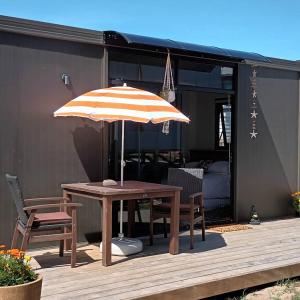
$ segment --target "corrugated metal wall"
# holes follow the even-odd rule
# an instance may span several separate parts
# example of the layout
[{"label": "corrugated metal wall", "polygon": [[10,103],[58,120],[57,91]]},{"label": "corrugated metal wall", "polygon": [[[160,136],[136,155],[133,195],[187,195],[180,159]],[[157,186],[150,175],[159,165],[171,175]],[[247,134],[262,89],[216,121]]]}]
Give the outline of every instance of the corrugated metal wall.
[{"label": "corrugated metal wall", "polygon": [[[16,212],[4,178],[5,173],[15,174],[19,176],[25,197],[61,195],[60,183],[93,180],[99,180],[102,168],[101,151],[102,145],[100,124],[78,118],[53,118],[53,112],[69,100],[84,92],[101,87],[101,77],[103,49],[99,46],[89,45],[0,32],[0,160],[0,243],[10,243]],[[96,231],[100,229],[100,212],[98,203],[92,201],[80,200],[85,206],[79,210],[79,221],[80,239],[84,239],[84,233]],[[60,77],[62,72],[66,72],[71,78],[71,86],[66,88]]]},{"label": "corrugated metal wall", "polygon": [[259,214],[265,218],[284,216],[292,212],[289,200],[289,194],[297,189],[298,171],[298,133],[299,89],[299,76],[297,72],[263,67],[257,67],[257,83],[258,103],[257,130],[259,134],[256,139],[250,139],[251,124],[250,113],[251,100],[250,79],[251,67],[247,65],[240,65],[239,70],[237,109],[237,117],[236,190],[236,214],[239,220],[249,220],[250,210],[251,205],[254,204]]}]

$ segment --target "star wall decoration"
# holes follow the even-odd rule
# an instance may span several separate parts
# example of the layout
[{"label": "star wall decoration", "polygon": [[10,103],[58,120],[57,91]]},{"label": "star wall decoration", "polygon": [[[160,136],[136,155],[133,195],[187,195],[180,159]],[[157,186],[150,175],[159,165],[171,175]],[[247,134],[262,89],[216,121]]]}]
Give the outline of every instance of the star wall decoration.
[{"label": "star wall decoration", "polygon": [[256,119],[258,114],[254,108],[253,111],[249,114],[251,114],[251,119],[255,118]]},{"label": "star wall decoration", "polygon": [[251,87],[253,89],[257,88],[256,87],[256,78],[254,78],[250,77]]},{"label": "star wall decoration", "polygon": [[250,135],[251,139],[256,138],[258,134],[255,130],[254,128],[251,133],[250,131]]},{"label": "star wall decoration", "polygon": [[250,78],[250,82],[251,92],[249,101],[251,111],[250,109],[251,128],[250,137],[252,139],[256,139],[258,134],[256,126],[257,126],[257,118],[258,114],[257,109],[257,97],[258,99],[257,90],[257,71],[255,68],[255,66],[253,66]]}]

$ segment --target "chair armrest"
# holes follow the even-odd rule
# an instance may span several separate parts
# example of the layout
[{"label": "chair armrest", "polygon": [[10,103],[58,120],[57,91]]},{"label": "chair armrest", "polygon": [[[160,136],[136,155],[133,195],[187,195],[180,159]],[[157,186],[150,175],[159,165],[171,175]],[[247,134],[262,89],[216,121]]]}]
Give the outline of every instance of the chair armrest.
[{"label": "chair armrest", "polygon": [[24,200],[25,204],[33,202],[33,203],[36,202],[69,202],[70,200],[69,198],[63,197],[47,197],[43,198],[32,198],[26,199]]},{"label": "chair armrest", "polygon": [[83,205],[80,203],[58,203],[56,204],[44,204],[40,205],[28,206],[24,207],[24,211],[35,211],[40,209],[55,208],[59,208],[63,207],[74,208],[80,207]]},{"label": "chair armrest", "polygon": [[198,203],[201,209],[205,208],[204,207],[204,205],[203,192],[197,192],[199,193],[195,193],[189,196],[190,202],[193,206],[195,203],[197,199],[198,201]]},{"label": "chair armrest", "polygon": [[203,196],[203,192],[199,192],[197,193],[192,194],[188,197],[190,198],[194,198],[193,199],[197,197]]}]

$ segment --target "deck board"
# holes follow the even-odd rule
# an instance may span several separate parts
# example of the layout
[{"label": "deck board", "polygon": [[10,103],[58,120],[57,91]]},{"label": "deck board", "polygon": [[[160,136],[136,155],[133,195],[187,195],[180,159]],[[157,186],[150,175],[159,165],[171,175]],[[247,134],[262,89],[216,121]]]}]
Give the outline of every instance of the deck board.
[{"label": "deck board", "polygon": [[156,237],[154,247],[146,246],[149,241],[145,240],[145,251],[128,259],[113,258],[114,265],[106,268],[102,266],[101,257],[97,245],[87,245],[79,248],[78,255],[79,266],[73,270],[69,266],[69,253],[63,258],[58,257],[56,249],[49,249],[35,250],[30,253],[36,260],[35,264],[44,278],[42,299],[139,299],[181,299],[198,299],[222,293],[278,280],[288,276],[300,276],[300,219],[287,219],[264,223],[249,230],[225,233],[221,234],[210,231],[207,234],[207,240],[203,243],[197,231],[195,249],[191,251],[188,247],[189,238],[184,232],[180,239],[180,254],[174,256],[167,253],[168,241],[160,237]]}]

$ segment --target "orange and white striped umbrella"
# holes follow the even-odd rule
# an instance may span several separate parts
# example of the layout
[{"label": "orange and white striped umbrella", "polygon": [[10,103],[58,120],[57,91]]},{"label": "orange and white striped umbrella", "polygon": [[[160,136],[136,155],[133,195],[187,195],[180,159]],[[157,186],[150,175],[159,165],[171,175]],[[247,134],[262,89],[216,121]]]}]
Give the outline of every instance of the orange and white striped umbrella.
[{"label": "orange and white striped umbrella", "polygon": [[[129,87],[124,84],[124,86],[107,88],[90,91],[72,100],[53,113],[55,117],[62,116],[74,116],[88,118],[95,121],[106,121],[111,122],[121,120],[122,124],[121,162],[121,186],[123,186],[124,169],[125,165],[124,156],[124,125],[125,121],[132,121],[146,123],[150,122],[157,123],[173,120],[188,123],[190,120],[183,114],[168,102],[162,98],[150,92],[135,88]],[[123,202],[121,199],[120,212],[120,230],[119,237],[123,239]]]},{"label": "orange and white striped umbrella", "polygon": [[110,122],[119,120],[128,121],[132,121],[146,123],[150,122],[155,123],[163,122],[171,120],[183,122],[189,122],[189,119],[172,105],[162,98],[150,92],[127,86],[120,86],[90,91],[72,100],[56,111],[54,112],[54,116],[75,116],[88,118],[98,122],[102,120]]}]

